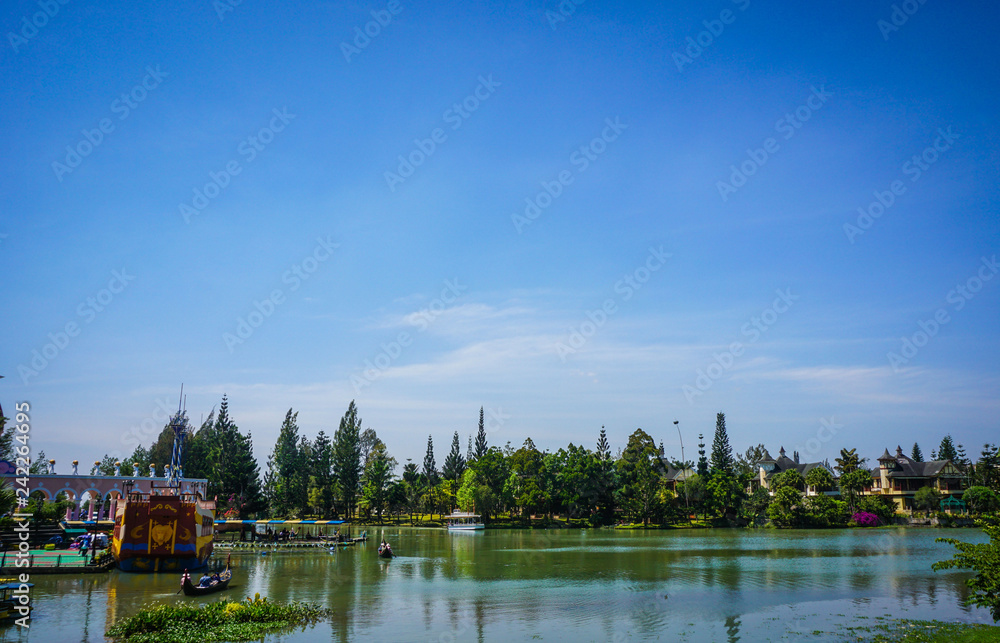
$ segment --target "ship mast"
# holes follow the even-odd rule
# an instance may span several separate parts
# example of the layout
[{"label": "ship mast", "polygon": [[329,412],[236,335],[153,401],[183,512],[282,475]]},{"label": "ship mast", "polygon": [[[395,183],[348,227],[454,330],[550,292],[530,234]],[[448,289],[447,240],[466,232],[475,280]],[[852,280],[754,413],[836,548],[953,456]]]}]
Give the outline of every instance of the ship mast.
[{"label": "ship mast", "polygon": [[168,479],[168,486],[173,487],[179,487],[182,474],[183,451],[184,441],[188,427],[188,420],[184,406],[183,384],[182,384],[178,410],[170,419],[170,426],[174,434],[174,438],[170,468],[170,475]]}]

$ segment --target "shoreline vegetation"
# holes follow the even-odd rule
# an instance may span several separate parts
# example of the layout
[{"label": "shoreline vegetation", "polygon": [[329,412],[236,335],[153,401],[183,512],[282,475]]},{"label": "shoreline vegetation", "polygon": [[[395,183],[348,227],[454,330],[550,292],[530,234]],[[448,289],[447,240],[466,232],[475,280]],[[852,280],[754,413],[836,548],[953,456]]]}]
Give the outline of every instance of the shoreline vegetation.
[{"label": "shoreline vegetation", "polygon": [[[994,643],[1000,639],[1000,626],[981,624],[903,619],[887,617],[857,617],[858,621],[871,620],[872,624],[860,624],[843,628],[833,634],[858,643]],[[813,636],[825,635],[830,633],[814,630]]]},{"label": "shoreline vegetation", "polygon": [[118,643],[189,643],[196,640],[202,643],[257,640],[266,635],[320,622],[332,616],[333,611],[317,605],[295,602],[284,604],[270,602],[258,594],[239,602],[222,600],[197,606],[188,604],[176,605],[153,604],[145,606],[137,613],[119,621],[107,630],[106,636]]}]

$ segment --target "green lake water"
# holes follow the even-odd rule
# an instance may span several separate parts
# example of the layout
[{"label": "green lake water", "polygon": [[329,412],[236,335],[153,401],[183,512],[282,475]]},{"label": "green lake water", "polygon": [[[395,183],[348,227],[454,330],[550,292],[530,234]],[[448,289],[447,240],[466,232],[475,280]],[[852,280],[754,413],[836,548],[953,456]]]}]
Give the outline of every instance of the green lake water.
[{"label": "green lake water", "polygon": [[[966,572],[932,572],[931,563],[952,556],[953,547],[933,541],[942,535],[982,543],[986,537],[977,530],[914,529],[801,531],[745,530],[641,531],[604,530],[496,531],[457,533],[429,529],[389,528],[369,530],[370,542],[332,554],[321,549],[284,549],[267,555],[240,549],[233,554],[234,580],[228,592],[208,597],[238,599],[258,593],[275,601],[300,600],[326,605],[336,611],[333,621],[265,638],[267,642],[390,641],[620,641],[643,640],[714,641],[846,641],[843,627],[869,623],[882,616],[991,623],[985,610],[963,608]],[[108,623],[128,615],[150,600],[171,603],[199,601],[176,594],[180,579],[172,575],[123,574],[115,571],[105,575],[33,577],[35,610],[29,630],[8,626],[0,631],[0,641],[101,642]],[[376,557],[377,542],[383,534],[399,556],[388,562]]]}]

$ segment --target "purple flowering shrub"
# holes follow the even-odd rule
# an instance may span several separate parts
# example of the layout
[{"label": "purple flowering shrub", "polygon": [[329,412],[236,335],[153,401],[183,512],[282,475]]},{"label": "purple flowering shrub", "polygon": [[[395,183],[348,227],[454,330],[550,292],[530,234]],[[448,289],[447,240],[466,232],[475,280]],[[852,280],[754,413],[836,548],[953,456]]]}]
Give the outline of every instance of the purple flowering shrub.
[{"label": "purple flowering shrub", "polygon": [[861,511],[863,512],[858,512],[852,515],[852,519],[858,526],[867,527],[873,527],[878,525],[879,520],[878,516],[872,513]]}]

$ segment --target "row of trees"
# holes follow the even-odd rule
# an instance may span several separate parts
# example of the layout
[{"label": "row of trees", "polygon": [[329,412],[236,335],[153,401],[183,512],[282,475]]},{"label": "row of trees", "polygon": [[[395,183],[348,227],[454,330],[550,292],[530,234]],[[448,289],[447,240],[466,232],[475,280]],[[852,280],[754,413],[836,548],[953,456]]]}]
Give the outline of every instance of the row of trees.
[{"label": "row of trees", "polygon": [[[488,446],[482,408],[475,442],[470,437],[464,454],[458,432],[453,434],[449,451],[439,469],[431,435],[421,464],[407,458],[397,478],[399,464],[373,429],[364,427],[352,400],[332,437],[321,431],[312,440],[301,434],[294,410],[287,412],[261,478],[252,450],[251,434],[242,434],[230,416],[225,395],[217,415],[213,411],[186,443],[184,476],[208,478],[210,495],[218,497],[221,513],[231,517],[288,517],[319,516],[382,521],[386,517],[408,515],[413,522],[428,514],[444,514],[456,509],[473,510],[490,520],[498,517],[529,522],[533,516],[551,519],[553,514],[603,525],[622,519],[646,524],[688,520],[691,515],[738,524],[770,522],[791,526],[831,526],[845,523],[857,511],[869,512],[887,519],[894,512],[891,502],[862,492],[872,484],[871,474],[856,449],[843,449],[835,464],[812,468],[805,477],[791,470],[770,479],[771,494],[754,483],[765,448],[760,444],[735,454],[730,444],[724,414],[718,413],[710,452],[700,434],[697,463],[665,458],[663,447],[641,428],[631,434],[624,449],[613,455],[603,426],[593,449],[571,444],[554,452],[540,451],[529,437],[519,448]],[[959,462],[977,486],[965,492],[971,509],[991,511],[1000,489],[1000,450],[987,444],[978,464]],[[133,461],[145,473],[150,462],[169,463],[173,436],[168,426],[148,450],[140,446],[121,468],[123,475],[132,475]],[[935,457],[959,455],[950,436],[934,452]],[[917,500],[931,509],[940,498],[922,489]],[[839,490],[840,498],[804,494],[806,486],[818,491]],[[110,475],[116,463],[107,456],[97,468]],[[694,473],[667,480],[668,467]]]}]

